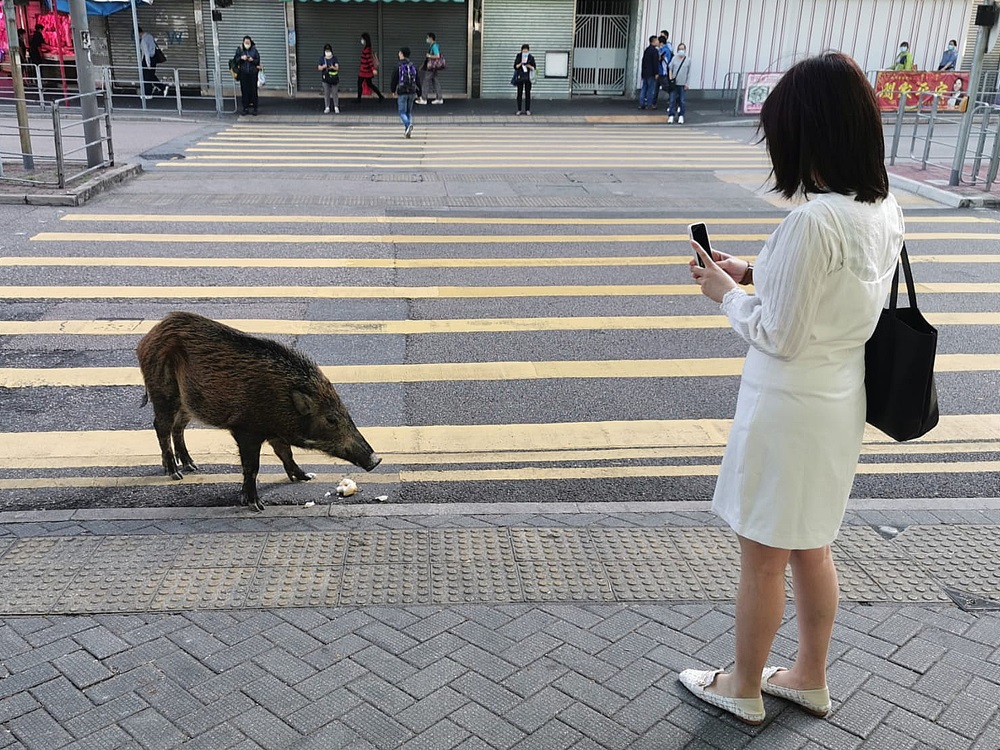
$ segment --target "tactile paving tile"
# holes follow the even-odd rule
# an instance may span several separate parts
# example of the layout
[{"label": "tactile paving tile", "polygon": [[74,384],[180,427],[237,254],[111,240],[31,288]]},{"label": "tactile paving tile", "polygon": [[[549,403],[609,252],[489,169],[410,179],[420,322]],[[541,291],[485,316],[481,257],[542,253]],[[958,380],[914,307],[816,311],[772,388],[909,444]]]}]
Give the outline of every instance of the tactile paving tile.
[{"label": "tactile paving tile", "polygon": [[6,538],[4,539],[0,539],[0,564],[2,564],[3,557],[7,550],[13,546],[15,540],[12,538]]},{"label": "tactile paving tile", "polygon": [[407,529],[405,530],[358,530],[350,532],[345,560],[347,565],[380,563],[387,564],[410,562],[418,560],[427,560],[429,555],[428,531],[420,529]]},{"label": "tactile paving tile", "polygon": [[343,570],[343,576],[340,601],[341,606],[381,605],[386,604],[412,604],[431,603],[431,582],[429,566],[426,562],[416,562],[409,564],[392,565],[386,564],[346,566]]},{"label": "tactile paving tile", "polygon": [[240,567],[220,568],[215,567],[204,569],[168,570],[149,608],[156,610],[170,610],[229,609],[240,608],[244,605],[256,572],[253,567]]},{"label": "tactile paving tile", "polygon": [[477,562],[490,561],[498,564],[513,565],[514,554],[507,528],[471,528],[467,529],[442,529],[430,531],[430,560],[448,562]]},{"label": "tactile paving tile", "polygon": [[865,570],[860,563],[851,558],[837,559],[835,554],[835,561],[841,598],[845,601],[866,602],[889,601],[890,597]]},{"label": "tactile paving tile", "polygon": [[618,561],[604,560],[604,566],[616,598],[621,601],[676,600],[703,600],[708,596],[688,566],[680,561],[642,560],[623,559]]},{"label": "tactile paving tile", "polygon": [[541,561],[518,562],[517,567],[521,580],[525,601],[614,601],[615,599],[609,579],[601,564],[595,561],[577,560],[563,562]]},{"label": "tactile paving tile", "polygon": [[1000,537],[993,526],[961,525],[943,526],[915,526],[905,529],[894,541],[910,555],[930,578],[938,584],[995,599],[1000,591]]},{"label": "tactile paving tile", "polygon": [[568,528],[511,528],[509,532],[515,557],[520,561],[567,561],[580,558],[594,559],[596,552],[590,540],[590,535],[586,529]]},{"label": "tactile paving tile", "polygon": [[739,558],[712,556],[710,552],[705,552],[698,556],[691,555],[685,559],[709,600],[728,600],[735,599],[739,580]]},{"label": "tactile paving tile", "polygon": [[183,543],[183,537],[164,535],[137,535],[135,536],[108,536],[103,538],[100,545],[92,554],[87,564],[88,569],[104,569],[122,570],[134,567],[145,569],[170,567]]},{"label": "tactile paving tile", "polygon": [[4,556],[2,561],[4,566],[25,566],[36,568],[60,569],[65,568],[82,568],[103,540],[99,537],[31,537],[16,541]]},{"label": "tactile paving tile", "polygon": [[685,559],[727,559],[731,565],[739,560],[739,547],[735,534],[727,528],[695,527],[673,528],[667,530],[674,543]]},{"label": "tactile paving tile", "polygon": [[172,564],[176,568],[223,568],[255,566],[261,558],[261,553],[268,538],[268,534],[258,533],[256,534],[209,534],[187,535]]},{"label": "tactile paving tile", "polygon": [[940,583],[927,573],[922,566],[909,560],[857,560],[859,567],[872,578],[885,593],[883,601],[899,603],[928,602],[947,602],[951,601],[941,589]]},{"label": "tactile paving tile", "polygon": [[23,565],[7,567],[0,562],[0,614],[23,615],[48,613],[78,573],[76,568],[59,570],[34,568]]},{"label": "tactile paving tile", "polygon": [[599,558],[603,561],[649,561],[682,560],[682,554],[675,544],[673,535],[666,529],[646,528],[591,528],[590,533],[592,543]]},{"label": "tactile paving tile", "polygon": [[524,599],[517,570],[513,566],[487,562],[439,562],[435,561],[430,564],[430,573],[432,584],[432,598],[435,603],[512,602],[520,602]]},{"label": "tactile paving tile", "polygon": [[52,613],[86,613],[147,611],[167,571],[163,569],[143,569],[132,572],[118,570],[84,571],[79,573],[55,604]]},{"label": "tactile paving tile", "polygon": [[302,566],[339,566],[344,564],[350,534],[344,530],[334,532],[291,532],[271,533],[263,547],[263,552],[260,557],[260,566],[281,566],[285,565]]},{"label": "tactile paving tile", "polygon": [[831,546],[835,555],[839,554],[856,559],[902,559],[906,557],[905,552],[898,546],[880,536],[871,526],[843,526],[837,538]]},{"label": "tactile paving tile", "polygon": [[277,567],[259,569],[246,598],[246,606],[263,608],[278,607],[330,607],[338,604],[343,571],[341,567],[325,566],[305,566],[297,567],[281,566]]}]

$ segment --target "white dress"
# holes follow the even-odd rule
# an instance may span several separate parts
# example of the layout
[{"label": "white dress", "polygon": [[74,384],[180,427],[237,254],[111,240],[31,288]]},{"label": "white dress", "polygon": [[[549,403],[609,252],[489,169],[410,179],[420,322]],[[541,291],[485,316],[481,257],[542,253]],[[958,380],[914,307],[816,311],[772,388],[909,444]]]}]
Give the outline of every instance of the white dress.
[{"label": "white dress", "polygon": [[903,239],[903,215],[892,195],[877,204],[859,203],[850,196],[824,193],[793,210],[767,240],[754,267],[755,296],[736,288],[727,293],[721,305],[735,331],[751,345],[744,366],[735,417],[713,498],[713,509],[740,535],[768,546],[786,549],[812,549],[831,543],[837,536],[851,490],[862,443],[865,420],[864,351],[886,299]]}]

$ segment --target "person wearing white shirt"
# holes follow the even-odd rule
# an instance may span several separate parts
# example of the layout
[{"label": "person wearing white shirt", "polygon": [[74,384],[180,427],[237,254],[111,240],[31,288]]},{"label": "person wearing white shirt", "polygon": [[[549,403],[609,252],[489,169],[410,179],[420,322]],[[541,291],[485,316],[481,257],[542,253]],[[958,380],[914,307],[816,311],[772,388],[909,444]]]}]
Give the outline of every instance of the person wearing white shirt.
[{"label": "person wearing white shirt", "polygon": [[[737,534],[741,552],[735,631],[735,663],[731,672],[684,670],[679,679],[695,695],[753,725],[765,720],[761,692],[783,697],[817,716],[830,712],[826,664],[838,602],[838,579],[829,547],[839,533],[861,451],[866,412],[864,349],[883,308],[902,246],[903,216],[888,188],[881,117],[874,93],[863,71],[846,55],[830,52],[795,64],[772,90],[761,111],[760,122],[772,164],[776,191],[788,199],[800,194],[809,199],[790,212],[760,250],[756,265],[718,251],[709,256],[695,244],[705,269],[692,262],[692,274],[705,296],[720,304],[734,331],[749,344],[734,418],[713,499],[713,509]],[[773,639],[782,621],[785,603],[785,569],[791,566],[799,641],[795,660],[788,668],[766,667]],[[739,286],[754,283],[752,296]]]},{"label": "person wearing white shirt", "polygon": [[144,90],[146,97],[151,96],[158,91],[166,96],[168,89],[159,80],[156,74],[156,67],[157,63],[156,56],[157,45],[154,36],[139,27],[139,42],[142,65]]}]

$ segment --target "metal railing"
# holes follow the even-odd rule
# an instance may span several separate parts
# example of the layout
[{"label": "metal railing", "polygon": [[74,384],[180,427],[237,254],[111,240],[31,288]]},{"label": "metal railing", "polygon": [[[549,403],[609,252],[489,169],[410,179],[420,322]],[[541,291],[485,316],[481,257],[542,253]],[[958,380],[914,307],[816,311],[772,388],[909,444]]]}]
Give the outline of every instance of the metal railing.
[{"label": "metal railing", "polygon": [[[47,104],[51,108],[50,117],[35,115],[30,118],[27,133],[31,139],[32,153],[23,153],[18,145],[16,151],[7,145],[18,142],[21,131],[14,119],[0,119],[0,181],[42,187],[61,188],[102,168],[114,165],[114,154],[110,102],[102,91],[63,97]],[[102,160],[98,165],[88,166],[86,155],[87,150],[99,145],[102,150]],[[88,118],[83,117],[83,101],[92,97],[98,108],[98,115]],[[89,141],[86,132],[91,124],[97,124],[97,138]],[[9,168],[19,161],[24,168],[18,171]],[[26,99],[26,103],[36,104],[34,99]]]},{"label": "metal railing", "polygon": [[[138,71],[124,71],[111,66],[101,68],[101,78],[104,90],[108,93],[112,111],[117,107],[133,109],[139,108],[160,111],[175,111],[179,115],[183,115],[185,111],[216,112],[216,104],[213,71],[200,68],[166,68],[159,65],[156,70],[157,81],[142,81],[137,78]],[[236,113],[239,103],[239,83],[223,68],[220,84],[222,91],[222,109],[218,114]]]},{"label": "metal railing", "polygon": [[732,96],[733,100],[732,111],[735,116],[740,114],[743,85],[743,72],[730,71],[724,76],[723,85],[722,101],[720,107],[720,112],[726,112],[729,107],[729,101]]}]

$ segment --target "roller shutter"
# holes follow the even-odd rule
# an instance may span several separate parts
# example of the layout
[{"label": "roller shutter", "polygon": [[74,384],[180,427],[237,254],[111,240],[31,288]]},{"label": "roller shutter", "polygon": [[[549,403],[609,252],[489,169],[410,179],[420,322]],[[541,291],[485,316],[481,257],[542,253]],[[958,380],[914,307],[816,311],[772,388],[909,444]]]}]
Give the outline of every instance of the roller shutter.
[{"label": "roller shutter", "polygon": [[[288,90],[287,34],[285,18],[285,4],[279,0],[236,0],[232,6],[221,10],[223,20],[217,24],[218,30],[222,73],[227,76],[228,62],[235,54],[245,35],[252,36],[261,58],[261,63],[266,72],[267,84],[261,91],[262,96],[271,93],[287,94]],[[203,1],[203,16],[206,20],[206,39],[205,64],[209,71],[213,70],[211,35],[208,20],[211,16],[209,2]]]},{"label": "roller shutter", "polygon": [[[300,92],[321,91],[321,75],[316,69],[324,44],[331,44],[340,64],[340,91],[356,91],[362,46],[359,39],[362,32],[368,32],[372,38],[373,48],[380,60],[388,61],[378,37],[378,7],[376,3],[309,2],[299,2],[295,4],[298,69],[298,87]],[[391,77],[391,69],[385,74]],[[377,79],[376,84],[382,86]]]},{"label": "roller shutter", "polygon": [[[449,67],[437,76],[445,95],[467,95],[468,61],[469,8],[467,3],[443,2],[391,2],[382,4],[385,59],[395,60],[399,47],[408,46],[411,50],[412,60],[419,68],[428,49],[425,40],[427,32],[433,32]],[[393,67],[388,67],[385,72],[386,81],[390,80]]]},{"label": "roller shutter", "polygon": [[515,89],[510,84],[515,56],[519,53],[522,44],[529,44],[537,65],[537,78],[532,90],[532,97],[555,99],[570,98],[570,78],[548,79],[544,78],[545,51],[561,51],[570,53],[569,69],[572,70],[572,54],[574,34],[575,0],[485,0],[483,4],[483,40],[481,86],[481,97],[486,98],[513,98]]},{"label": "roller shutter", "polygon": [[[139,25],[154,36],[167,61],[157,67],[158,77],[168,81],[173,75],[172,69],[177,68],[182,82],[198,86],[201,80],[199,69],[202,65],[197,39],[195,17],[195,0],[155,0],[153,5],[137,3],[137,16]],[[134,80],[138,77],[132,13],[127,10],[107,16],[110,58],[115,79]]]}]

